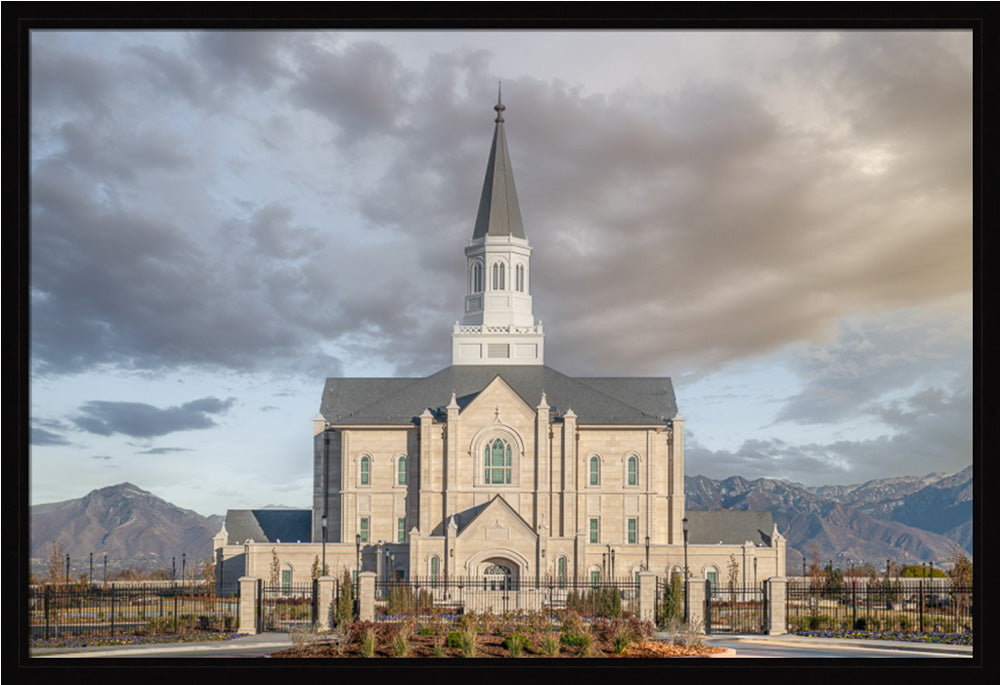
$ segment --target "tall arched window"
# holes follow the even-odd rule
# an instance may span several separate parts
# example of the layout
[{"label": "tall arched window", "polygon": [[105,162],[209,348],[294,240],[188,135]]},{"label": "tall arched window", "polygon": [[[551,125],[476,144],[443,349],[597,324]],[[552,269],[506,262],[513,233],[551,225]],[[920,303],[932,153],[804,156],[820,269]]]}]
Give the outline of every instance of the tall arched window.
[{"label": "tall arched window", "polygon": [[360,485],[370,485],[370,458],[367,456],[362,456],[360,463]]},{"label": "tall arched window", "polygon": [[432,581],[435,582],[438,580],[440,572],[440,562],[439,558],[435,555],[430,558],[430,573]]},{"label": "tall arched window", "polygon": [[401,456],[398,461],[397,474],[397,484],[402,485],[406,484],[406,456]]},{"label": "tall arched window", "polygon": [[470,284],[472,292],[481,292],[483,289],[483,278],[482,265],[478,262],[474,262],[472,266],[471,282]]},{"label": "tall arched window", "polygon": [[492,290],[505,290],[505,264],[498,262],[492,266]]},{"label": "tall arched window", "polygon": [[557,579],[560,587],[565,587],[567,579],[567,558],[564,556],[560,556],[557,560]]},{"label": "tall arched window", "polygon": [[524,291],[524,266],[519,264],[515,268],[515,286],[517,291],[522,292]]},{"label": "tall arched window", "polygon": [[634,456],[630,456],[627,461],[627,484],[630,486],[636,486],[638,478],[638,459]]},{"label": "tall arched window", "polygon": [[600,484],[600,462],[598,456],[592,456],[590,459],[590,478],[589,482],[591,486],[596,486]]},{"label": "tall arched window", "polygon": [[485,484],[511,484],[512,460],[511,447],[500,437],[486,443],[484,450],[484,464]]}]

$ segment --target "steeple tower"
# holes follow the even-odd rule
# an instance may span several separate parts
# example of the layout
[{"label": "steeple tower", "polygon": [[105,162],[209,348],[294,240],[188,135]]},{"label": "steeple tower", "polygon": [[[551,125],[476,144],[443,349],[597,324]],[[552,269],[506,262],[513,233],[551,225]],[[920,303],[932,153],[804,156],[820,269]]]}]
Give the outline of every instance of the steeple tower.
[{"label": "steeple tower", "polygon": [[542,365],[544,337],[541,325],[534,322],[530,289],[530,246],[525,236],[516,192],[504,127],[504,107],[498,87],[494,133],[472,240],[465,249],[467,260],[467,290],[464,315],[453,331],[453,364],[508,365]]}]

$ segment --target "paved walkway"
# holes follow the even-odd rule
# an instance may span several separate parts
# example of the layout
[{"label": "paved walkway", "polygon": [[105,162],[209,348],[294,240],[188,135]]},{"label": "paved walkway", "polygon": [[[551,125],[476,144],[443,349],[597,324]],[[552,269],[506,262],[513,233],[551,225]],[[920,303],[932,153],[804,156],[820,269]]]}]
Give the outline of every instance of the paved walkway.
[{"label": "paved walkway", "polygon": [[[274,651],[291,647],[293,643],[288,632],[268,632],[219,642],[197,642],[118,646],[101,646],[77,648],[46,648],[38,650],[31,656],[39,658],[112,658],[124,656],[167,656],[172,652],[188,652],[190,657],[217,657],[243,649],[255,649]],[[924,643],[898,641],[821,638],[791,635],[721,634],[701,638],[708,644],[714,640],[741,641],[775,644],[820,645],[831,647],[853,647],[879,649],[887,648],[920,652],[944,653],[972,656],[973,646]],[[653,634],[657,639],[670,639],[671,635],[663,631]]]}]

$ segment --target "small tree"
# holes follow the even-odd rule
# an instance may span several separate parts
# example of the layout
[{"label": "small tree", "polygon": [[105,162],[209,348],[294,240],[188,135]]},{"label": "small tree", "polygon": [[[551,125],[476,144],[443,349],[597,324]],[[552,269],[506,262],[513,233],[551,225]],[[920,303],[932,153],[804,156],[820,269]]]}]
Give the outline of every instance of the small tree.
[{"label": "small tree", "polygon": [[354,607],[353,586],[350,571],[345,569],[342,575],[335,611],[335,622],[337,626],[345,625],[352,620],[354,613]]},{"label": "small tree", "polygon": [[272,559],[270,567],[270,582],[271,586],[278,586],[280,579],[280,561],[275,549],[276,548],[272,548]]},{"label": "small tree", "polygon": [[660,621],[664,627],[669,627],[674,624],[678,624],[684,621],[683,610],[683,581],[679,572],[673,572],[664,599]]},{"label": "small tree", "polygon": [[65,550],[61,543],[53,541],[50,545],[46,566],[47,574],[46,581],[51,584],[57,584],[65,580]]},{"label": "small tree", "polygon": [[311,578],[315,580],[320,577],[329,575],[329,565],[325,564],[322,572],[320,569],[320,561],[318,555],[316,555],[312,564],[311,569]]},{"label": "small tree", "polygon": [[950,560],[951,564],[951,568],[948,573],[954,585],[964,587],[971,587],[973,579],[973,566],[970,560],[963,553],[959,552],[953,555]]},{"label": "small tree", "polygon": [[739,563],[734,552],[730,556],[727,568],[727,572],[729,584],[731,590],[735,588],[738,580],[739,580]]}]

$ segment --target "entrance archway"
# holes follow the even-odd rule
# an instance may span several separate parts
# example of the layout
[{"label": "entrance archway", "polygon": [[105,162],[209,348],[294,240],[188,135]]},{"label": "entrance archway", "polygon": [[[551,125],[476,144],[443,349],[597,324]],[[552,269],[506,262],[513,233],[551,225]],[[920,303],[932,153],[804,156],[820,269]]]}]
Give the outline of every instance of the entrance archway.
[{"label": "entrance archway", "polygon": [[482,589],[489,591],[504,591],[516,589],[518,581],[518,565],[507,558],[493,557],[485,560],[480,564],[480,576],[482,580]]}]

